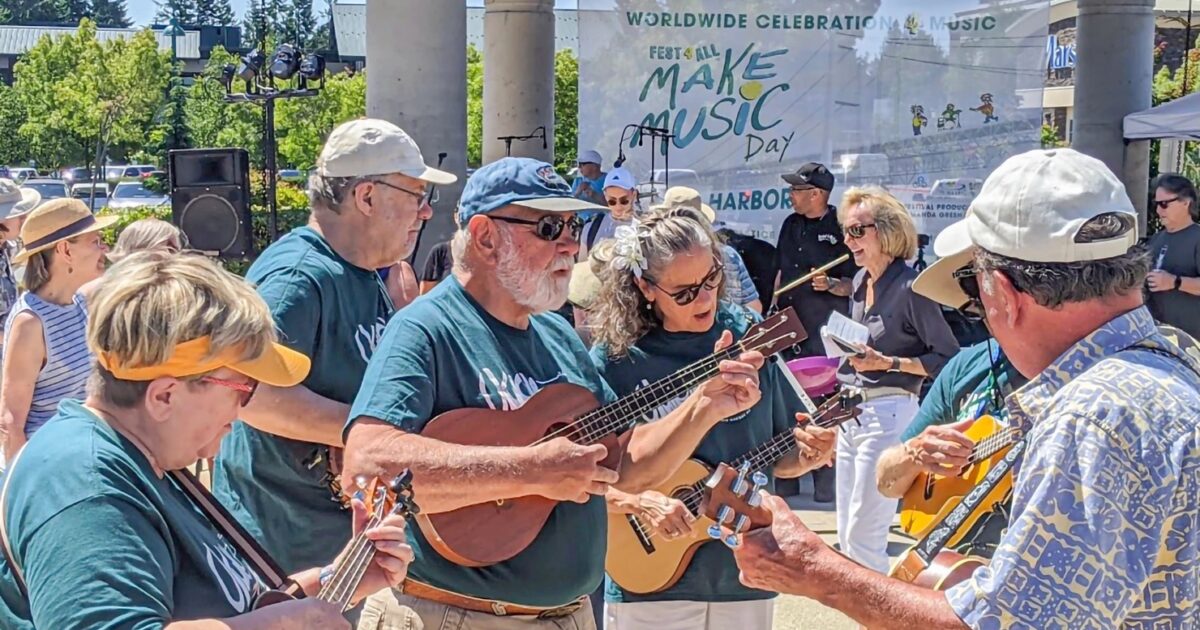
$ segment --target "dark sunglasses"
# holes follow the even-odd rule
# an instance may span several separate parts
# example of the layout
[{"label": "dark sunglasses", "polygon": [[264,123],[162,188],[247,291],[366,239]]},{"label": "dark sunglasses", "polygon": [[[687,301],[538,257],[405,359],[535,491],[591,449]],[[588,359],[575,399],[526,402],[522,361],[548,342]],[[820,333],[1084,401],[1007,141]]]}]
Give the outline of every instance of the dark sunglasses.
[{"label": "dark sunglasses", "polygon": [[627,196],[618,199],[616,198],[606,198],[607,205],[611,206],[622,205],[628,205],[630,202],[630,198]]},{"label": "dark sunglasses", "polygon": [[1177,201],[1181,198],[1177,196],[1170,199],[1158,200],[1154,200],[1155,206],[1159,209],[1165,209],[1172,203]]},{"label": "dark sunglasses", "polygon": [[552,242],[558,240],[565,228],[569,228],[571,240],[578,241],[584,225],[582,219],[574,216],[567,218],[552,214],[543,216],[536,220],[529,220],[509,217],[489,215],[492,219],[515,224],[534,226],[533,233],[540,239]]},{"label": "dark sunglasses", "polygon": [[208,376],[200,378],[201,382],[208,383],[235,390],[241,393],[239,403],[242,408],[246,407],[254,395],[259,384],[257,380],[253,380],[249,383],[241,383]]},{"label": "dark sunglasses", "polygon": [[816,189],[818,187],[809,185],[811,186],[792,186],[790,190],[794,192],[803,192]]},{"label": "dark sunglasses", "polygon": [[859,225],[849,226],[844,228],[843,231],[845,235],[855,239],[861,239],[865,234],[867,229],[876,227],[876,224],[861,224]]},{"label": "dark sunglasses", "polygon": [[955,309],[967,316],[975,318],[982,318],[985,312],[982,303],[977,269],[973,265],[959,268],[951,275],[957,282],[960,288],[968,298],[968,302],[957,309]]},{"label": "dark sunglasses", "polygon": [[714,260],[713,266],[709,272],[699,283],[687,286],[675,292],[668,292],[653,280],[648,278],[648,282],[668,295],[677,305],[684,306],[688,305],[695,301],[702,290],[716,290],[720,285],[723,276],[724,266],[719,260]]}]

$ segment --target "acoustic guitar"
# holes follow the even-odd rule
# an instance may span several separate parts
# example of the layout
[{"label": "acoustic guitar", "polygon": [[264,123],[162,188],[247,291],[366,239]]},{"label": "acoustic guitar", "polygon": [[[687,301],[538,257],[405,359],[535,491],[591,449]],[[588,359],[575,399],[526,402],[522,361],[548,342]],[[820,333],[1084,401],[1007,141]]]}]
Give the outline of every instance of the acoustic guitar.
[{"label": "acoustic guitar", "polygon": [[[738,342],[602,407],[587,388],[561,382],[546,387],[529,399],[519,410],[505,411],[477,408],[460,409],[441,414],[428,423],[421,435],[450,443],[489,446],[532,446],[561,436],[583,445],[602,443],[609,449],[602,466],[617,469],[623,455],[623,441],[616,437],[663,404],[685,394],[718,373],[720,362],[754,350],[768,357],[805,339],[808,335],[792,308],[786,309],[751,327]],[[510,559],[529,546],[540,532],[557,503],[545,497],[532,495],[478,504],[443,513],[418,515],[416,520],[423,534],[438,553],[456,564],[475,567],[492,565]]]},{"label": "acoustic guitar", "polygon": [[[901,501],[900,521],[903,530],[915,538],[923,537],[951,511],[955,508],[972,489],[976,487],[998,460],[1003,457],[1020,436],[1016,429],[1003,427],[993,416],[985,415],[979,417],[964,433],[976,443],[969,458],[970,463],[957,477],[922,472],[915,480]],[[1012,487],[1012,478],[1010,473],[994,488],[984,502],[989,506],[1002,502]],[[987,514],[987,509],[972,514],[956,536],[961,537],[981,518]],[[947,541],[947,546],[956,546],[959,539]]]},{"label": "acoustic guitar", "polygon": [[[658,592],[671,587],[681,578],[699,547],[711,540],[708,530],[716,521],[700,513],[706,481],[714,471],[701,461],[688,460],[666,483],[654,489],[665,495],[680,500],[696,518],[689,533],[673,540],[656,537],[652,527],[639,516],[631,514],[609,514],[606,570],[610,577],[625,590],[640,594]],[[781,433],[732,462],[732,468],[759,471],[770,468],[797,449],[791,430]],[[831,429],[858,416],[862,395],[856,389],[846,388],[819,407],[808,422]]]},{"label": "acoustic guitar", "polygon": [[[373,561],[377,551],[374,543],[365,537],[365,531],[379,524],[390,514],[398,514],[409,519],[420,511],[412,496],[412,473],[406,469],[389,484],[385,484],[377,478],[369,481],[362,479],[357,480],[371,514],[365,528],[353,538],[347,552],[335,564],[333,575],[320,589],[317,598],[335,605],[343,612],[351,608],[352,598]],[[293,587],[286,590],[271,590],[263,593],[255,600],[254,609],[303,597],[303,593]]]}]

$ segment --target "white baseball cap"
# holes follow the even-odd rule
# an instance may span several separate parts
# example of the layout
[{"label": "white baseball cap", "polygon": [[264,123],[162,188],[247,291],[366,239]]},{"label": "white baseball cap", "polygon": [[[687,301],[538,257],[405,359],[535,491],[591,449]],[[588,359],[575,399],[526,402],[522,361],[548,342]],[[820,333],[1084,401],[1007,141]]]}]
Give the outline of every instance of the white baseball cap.
[{"label": "white baseball cap", "polygon": [[415,141],[399,127],[385,120],[366,118],[362,118],[342,123],[331,132],[317,160],[317,173],[326,177],[361,177],[398,173],[435,184],[448,185],[457,181],[457,176],[426,165],[420,150]]},{"label": "white baseball cap", "polygon": [[[973,200],[964,218],[941,232],[934,241],[934,253],[942,259],[925,270],[913,285],[914,292],[957,309],[967,301],[951,274],[970,262],[973,246],[996,254],[1028,262],[1063,263],[1108,259],[1126,254],[1137,242],[1136,213],[1123,185],[1102,161],[1070,149],[1032,150],[1010,158],[1000,165],[985,181],[979,195]],[[1099,241],[1076,242],[1077,233],[1089,220],[1106,213],[1125,214],[1131,229],[1116,237]]]},{"label": "white baseball cap", "polygon": [[593,163],[599,165],[602,163],[602,158],[598,151],[592,150],[585,150],[578,153],[577,163],[581,164],[586,163]]},{"label": "white baseball cap", "polygon": [[616,187],[628,190],[632,190],[636,188],[636,181],[627,168],[619,167],[607,173],[604,183],[604,188],[612,187]]}]

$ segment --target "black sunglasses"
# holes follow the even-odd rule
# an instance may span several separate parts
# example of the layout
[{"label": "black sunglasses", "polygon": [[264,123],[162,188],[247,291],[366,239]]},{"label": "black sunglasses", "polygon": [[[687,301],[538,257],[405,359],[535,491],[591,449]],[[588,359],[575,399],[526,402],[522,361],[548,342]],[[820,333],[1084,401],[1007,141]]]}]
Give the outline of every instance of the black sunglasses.
[{"label": "black sunglasses", "polygon": [[1159,209],[1165,209],[1172,203],[1177,201],[1181,198],[1178,196],[1170,199],[1158,200],[1154,200],[1155,206]]},{"label": "black sunglasses", "polygon": [[985,312],[982,304],[980,288],[978,278],[979,272],[972,264],[961,268],[953,272],[952,276],[957,282],[963,293],[967,295],[968,301],[963,305],[956,309],[966,316],[979,319],[983,318]]},{"label": "black sunglasses", "polygon": [[875,224],[862,224],[845,227],[843,230],[844,234],[852,238],[857,239],[862,238],[865,234],[867,229],[876,227]]},{"label": "black sunglasses", "polygon": [[536,220],[530,220],[501,216],[489,215],[492,219],[515,224],[534,226],[533,233],[540,239],[552,242],[558,240],[565,228],[569,228],[571,240],[578,241],[584,225],[583,220],[575,216],[566,219],[560,215],[551,214],[543,216]]},{"label": "black sunglasses", "polygon": [[611,206],[622,205],[626,205],[630,203],[630,197],[626,196],[618,198],[606,198],[607,205]]},{"label": "black sunglasses", "polygon": [[682,306],[688,305],[695,301],[702,290],[716,290],[720,285],[723,276],[724,266],[719,260],[714,260],[713,267],[699,283],[687,286],[675,292],[668,292],[653,280],[647,277],[648,282],[671,297],[676,304]]}]

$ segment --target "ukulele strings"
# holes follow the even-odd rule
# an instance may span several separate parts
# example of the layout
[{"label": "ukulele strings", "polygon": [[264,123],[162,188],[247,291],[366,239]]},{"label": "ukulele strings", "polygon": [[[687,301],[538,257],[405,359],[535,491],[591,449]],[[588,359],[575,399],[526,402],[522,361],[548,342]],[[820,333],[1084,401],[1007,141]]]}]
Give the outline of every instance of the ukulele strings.
[{"label": "ukulele strings", "polygon": [[[738,466],[744,461],[762,460],[764,466],[767,459],[776,460],[788,454],[794,446],[794,441],[790,440],[791,433],[779,433],[771,441],[735,462]],[[697,515],[703,499],[704,481],[699,481],[688,488],[685,495],[680,499],[692,515]],[[828,414],[841,400],[832,400],[819,407],[816,420],[809,423],[824,428],[831,428],[841,424],[844,420]],[[644,524],[638,516],[630,515],[629,521],[641,538],[647,542],[653,540],[659,533],[650,526]]]},{"label": "ukulele strings", "polygon": [[376,550],[373,542],[366,538],[365,530],[378,525],[383,520],[373,514],[363,531],[356,536],[346,560],[339,564],[333,577],[328,584],[322,587],[318,595],[319,599],[338,605],[344,609],[374,556]]},{"label": "ukulele strings", "polygon": [[977,444],[972,450],[971,456],[968,459],[968,465],[976,463],[990,457],[1003,448],[1013,443],[1019,434],[1017,428],[1007,428],[1002,431],[995,433]]},{"label": "ukulele strings", "polygon": [[[651,409],[666,402],[680,389],[687,389],[712,376],[714,370],[719,370],[719,360],[732,358],[743,352],[762,351],[790,338],[795,338],[795,333],[787,333],[775,338],[764,340],[759,339],[787,321],[782,319],[771,326],[763,327],[734,344],[695,362],[682,370],[651,385],[636,391],[628,396],[583,415],[575,421],[547,434],[530,446],[536,446],[555,438],[568,436],[583,429],[583,433],[577,437],[583,443],[588,443],[611,432],[611,424],[615,417],[610,412],[621,412],[625,415],[640,415],[642,409]],[[641,398],[640,405],[633,403],[632,398]]]}]

